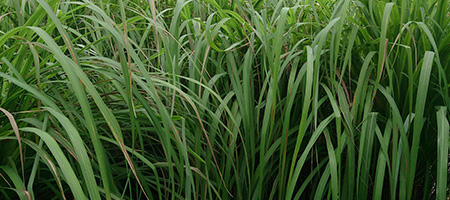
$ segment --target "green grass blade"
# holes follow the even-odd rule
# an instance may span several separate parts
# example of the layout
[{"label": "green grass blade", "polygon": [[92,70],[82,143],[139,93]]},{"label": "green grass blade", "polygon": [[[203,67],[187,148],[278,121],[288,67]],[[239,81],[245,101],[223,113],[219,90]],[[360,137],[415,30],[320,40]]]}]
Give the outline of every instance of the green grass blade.
[{"label": "green grass blade", "polygon": [[67,184],[68,184],[73,194],[75,199],[87,199],[81,187],[80,182],[71,165],[67,159],[66,156],[61,149],[58,144],[47,132],[34,128],[22,128],[22,131],[28,132],[32,132],[39,136],[43,140],[50,150],[58,163],[58,164]]},{"label": "green grass blade", "polygon": [[438,127],[438,136],[437,147],[438,153],[437,168],[437,175],[436,198],[439,199],[443,199],[447,198],[447,192],[448,186],[447,181],[448,167],[449,133],[450,133],[449,126],[449,122],[446,116],[446,112],[447,108],[441,106],[437,113]]}]

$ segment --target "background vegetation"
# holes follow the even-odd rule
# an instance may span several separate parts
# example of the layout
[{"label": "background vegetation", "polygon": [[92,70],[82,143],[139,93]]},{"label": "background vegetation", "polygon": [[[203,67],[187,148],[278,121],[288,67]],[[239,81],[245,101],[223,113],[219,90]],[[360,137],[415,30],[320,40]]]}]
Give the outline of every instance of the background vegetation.
[{"label": "background vegetation", "polygon": [[299,199],[446,199],[448,194],[450,39],[449,0],[397,0],[390,2],[383,0],[165,0],[2,0],[0,6],[0,199]]}]

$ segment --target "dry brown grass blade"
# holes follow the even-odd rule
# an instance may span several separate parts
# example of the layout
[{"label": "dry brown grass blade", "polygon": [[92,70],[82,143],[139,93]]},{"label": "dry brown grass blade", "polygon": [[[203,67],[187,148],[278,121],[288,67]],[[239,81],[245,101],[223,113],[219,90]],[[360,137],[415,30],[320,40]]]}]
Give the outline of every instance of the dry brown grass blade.
[{"label": "dry brown grass blade", "polygon": [[[20,135],[18,127],[16,122],[12,114],[8,111],[0,107],[0,111],[2,111],[7,117],[10,122],[12,128],[18,141],[19,146],[19,150],[21,163],[22,174],[22,178],[23,180],[25,176],[24,173],[24,163],[22,147]],[[24,186],[25,188],[25,185]]]}]

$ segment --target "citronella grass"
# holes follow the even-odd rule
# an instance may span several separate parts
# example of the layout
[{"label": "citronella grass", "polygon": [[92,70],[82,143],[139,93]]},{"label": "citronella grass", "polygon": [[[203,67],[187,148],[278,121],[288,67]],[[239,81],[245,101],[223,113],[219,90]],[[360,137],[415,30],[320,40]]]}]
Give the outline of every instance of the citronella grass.
[{"label": "citronella grass", "polygon": [[287,1],[261,0],[247,1],[233,0],[177,1],[133,0],[8,0],[0,2],[0,149],[0,199],[176,199],[448,199],[449,112],[450,46],[449,0],[399,0],[395,1],[307,0]]}]

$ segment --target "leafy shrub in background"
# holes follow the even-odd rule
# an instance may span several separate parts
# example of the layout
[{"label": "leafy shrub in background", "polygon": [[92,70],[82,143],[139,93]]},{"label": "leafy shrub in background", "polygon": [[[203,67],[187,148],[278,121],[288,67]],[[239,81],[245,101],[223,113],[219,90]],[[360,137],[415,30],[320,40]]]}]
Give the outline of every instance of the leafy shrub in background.
[{"label": "leafy shrub in background", "polygon": [[393,2],[368,0],[308,0],[286,1],[264,0],[169,0],[165,1],[145,0],[8,0],[0,2],[0,194],[2,199],[318,199],[445,199],[448,194],[450,40],[449,0],[398,0]]}]

